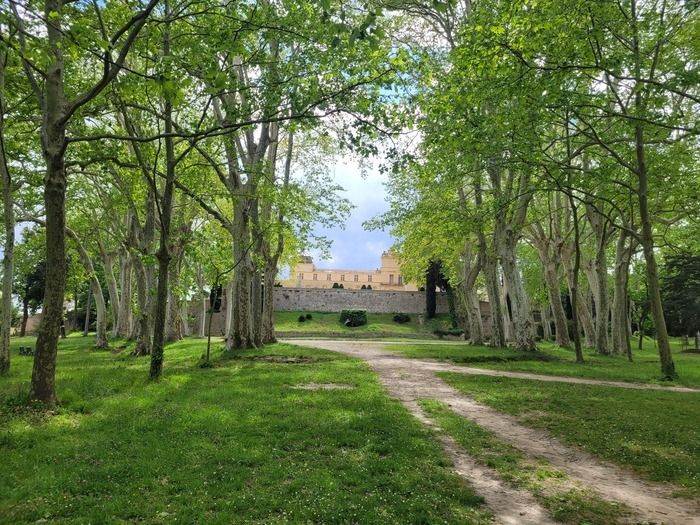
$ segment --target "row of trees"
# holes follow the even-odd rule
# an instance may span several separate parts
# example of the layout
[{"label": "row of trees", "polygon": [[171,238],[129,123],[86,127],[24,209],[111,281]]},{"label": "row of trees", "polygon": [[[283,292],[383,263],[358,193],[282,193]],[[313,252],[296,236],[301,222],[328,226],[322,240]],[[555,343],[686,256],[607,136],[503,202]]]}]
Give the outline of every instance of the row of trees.
[{"label": "row of trees", "polygon": [[136,339],[136,354],[151,356],[150,378],[161,376],[164,342],[181,336],[185,300],[194,294],[206,309],[205,286],[223,280],[229,295],[227,349],[247,348],[273,341],[272,289],[278,266],[286,259],[324,241],[313,236],[313,223],[341,221],[350,208],[326,174],[339,147],[350,147],[382,117],[383,90],[392,80],[396,55],[387,45],[378,8],[360,2],[275,0],[224,2],[205,0],[142,0],[93,2],[12,0],[2,6],[0,24],[0,134],[4,221],[3,314],[0,336],[0,370],[9,370],[9,341],[16,225],[30,223],[44,231],[46,282],[31,385],[31,397],[49,405],[57,402],[54,382],[57,346],[66,298],[67,254],[83,268],[96,309],[96,348],[106,348],[110,323],[113,336]]},{"label": "row of trees", "polygon": [[[420,133],[420,147],[397,157],[392,167],[392,208],[379,223],[393,225],[406,266],[402,273],[421,279],[431,260],[439,260],[458,290],[472,342],[479,343],[485,339],[477,301],[484,290],[491,308],[491,344],[502,346],[509,340],[521,351],[535,350],[534,309],[542,312],[546,332],[552,320],[558,345],[575,347],[577,359],[583,361],[582,343],[604,354],[613,352],[631,355],[632,300],[647,304],[656,332],[663,376],[676,377],[664,313],[658,259],[666,250],[695,250],[691,238],[698,233],[698,116],[700,108],[700,4],[659,0],[625,0],[508,2],[483,0],[476,2],[453,2],[438,11],[425,4],[421,13],[441,37],[442,50],[421,55],[411,91],[417,110],[414,114]],[[570,298],[573,326],[569,335],[566,297]],[[643,288],[644,300],[635,296]]]}]

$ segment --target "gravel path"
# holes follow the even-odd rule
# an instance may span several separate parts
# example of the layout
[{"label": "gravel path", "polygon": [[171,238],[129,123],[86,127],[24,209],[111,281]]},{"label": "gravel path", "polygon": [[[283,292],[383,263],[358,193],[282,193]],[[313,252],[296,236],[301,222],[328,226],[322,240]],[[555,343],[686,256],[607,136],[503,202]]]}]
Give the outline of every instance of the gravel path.
[{"label": "gravel path", "polygon": [[[600,460],[575,448],[564,445],[544,431],[523,426],[513,417],[476,402],[434,376],[437,371],[451,371],[469,373],[463,367],[435,361],[405,358],[382,350],[381,344],[344,341],[290,340],[286,342],[327,349],[363,359],[377,372],[382,383],[392,396],[398,399],[415,415],[425,421],[425,416],[415,401],[422,399],[435,399],[448,404],[452,410],[494,433],[499,437],[533,458],[544,458],[583,486],[596,492],[605,499],[622,503],[638,513],[637,519],[641,522],[671,525],[700,525],[700,506],[694,501],[673,497],[673,487],[644,481],[628,471]],[[442,443],[454,461],[458,472],[471,482],[477,491],[484,497],[500,523],[549,523],[544,512],[529,495],[506,486],[493,471],[489,472],[448,441]],[[479,373],[489,372],[499,376],[578,383],[630,388],[631,384],[549,376],[469,369]],[[635,385],[631,388],[666,389],[655,385]]]}]

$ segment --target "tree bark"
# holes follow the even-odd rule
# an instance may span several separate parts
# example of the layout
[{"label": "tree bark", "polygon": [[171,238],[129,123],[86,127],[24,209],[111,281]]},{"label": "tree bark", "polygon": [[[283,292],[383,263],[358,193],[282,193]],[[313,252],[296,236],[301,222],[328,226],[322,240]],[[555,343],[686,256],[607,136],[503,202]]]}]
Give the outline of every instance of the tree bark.
[{"label": "tree bark", "polygon": [[25,298],[22,303],[23,309],[22,319],[20,329],[20,337],[26,337],[26,328],[28,320],[29,314],[28,302]]},{"label": "tree bark", "polygon": [[[171,223],[174,191],[176,162],[173,134],[173,108],[172,101],[166,94],[164,104],[164,130],[166,135],[164,139],[165,151],[165,180],[159,207],[160,231],[159,248],[156,254],[158,262],[158,281],[155,305],[153,339],[149,376],[152,381],[161,378],[164,356],[165,330],[169,285],[169,268],[172,256],[170,246]],[[163,33],[163,56],[170,56],[170,3],[166,0],[165,5],[165,16],[166,20]]]},{"label": "tree bark", "polygon": [[115,338],[118,336],[118,327],[120,304],[120,300],[117,283],[114,273],[114,256],[108,253],[101,247],[100,247],[108,293],[110,302],[110,308],[112,323],[112,337]]},{"label": "tree bark", "polygon": [[11,363],[10,342],[10,335],[12,327],[12,289],[14,274],[14,260],[15,226],[14,205],[12,180],[7,161],[5,143],[5,134],[4,117],[6,113],[5,94],[5,64],[7,57],[7,52],[0,52],[0,175],[3,197],[3,215],[5,239],[3,249],[2,308],[0,319],[0,375],[9,372]]},{"label": "tree bark", "polygon": [[274,327],[274,282],[277,272],[276,261],[270,261],[266,266],[264,276],[262,326],[262,344],[269,344],[277,342]]},{"label": "tree bark", "polygon": [[129,337],[131,306],[132,289],[131,291],[132,275],[130,257],[127,250],[123,250],[120,256],[119,289],[121,290],[121,294],[118,311],[115,335],[117,337],[125,338]]},{"label": "tree bark", "polygon": [[616,253],[614,275],[614,288],[612,308],[612,349],[614,353],[621,354],[630,355],[631,349],[629,335],[630,331],[629,322],[629,312],[628,308],[629,302],[628,288],[629,268],[632,248],[630,236],[624,230],[620,230],[616,245]]},{"label": "tree bark", "polygon": [[63,35],[60,17],[54,16],[63,10],[62,0],[45,0],[45,13],[46,25],[51,62],[46,71],[45,85],[44,116],[41,132],[42,151],[46,167],[44,183],[44,198],[46,222],[46,283],[43,304],[43,314],[38,333],[31,380],[30,398],[41,402],[48,407],[56,404],[55,375],[57,348],[63,312],[66,267],[65,252],[65,210],[66,176],[64,156],[67,145],[66,136],[64,81],[63,77],[65,68],[62,46]]}]

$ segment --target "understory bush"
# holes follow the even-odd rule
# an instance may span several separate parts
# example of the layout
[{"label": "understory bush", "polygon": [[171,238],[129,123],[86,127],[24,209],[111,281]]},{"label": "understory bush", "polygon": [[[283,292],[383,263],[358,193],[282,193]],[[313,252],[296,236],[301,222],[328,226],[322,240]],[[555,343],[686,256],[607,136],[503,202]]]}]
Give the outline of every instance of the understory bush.
[{"label": "understory bush", "polygon": [[398,313],[393,316],[393,321],[397,323],[402,324],[409,322],[411,320],[409,315],[404,313]]},{"label": "understory bush", "polygon": [[351,327],[356,327],[368,324],[367,323],[367,314],[366,310],[352,310],[349,309],[341,311],[339,321],[346,326]]},{"label": "understory bush", "polygon": [[306,319],[307,319],[305,315],[300,315],[298,318],[298,322],[302,323],[306,321]]},{"label": "understory bush", "polygon": [[437,329],[433,331],[433,334],[436,335],[441,338],[447,336],[462,336],[464,332],[462,329],[459,329],[452,328],[445,330],[441,329]]}]

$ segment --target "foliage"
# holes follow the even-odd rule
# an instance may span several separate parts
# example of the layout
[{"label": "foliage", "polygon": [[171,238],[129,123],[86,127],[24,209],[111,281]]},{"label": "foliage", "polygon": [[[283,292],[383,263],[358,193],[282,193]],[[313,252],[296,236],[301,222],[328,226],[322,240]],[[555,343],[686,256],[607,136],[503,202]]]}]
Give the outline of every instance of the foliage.
[{"label": "foliage", "polygon": [[340,312],[339,322],[344,325],[348,327],[357,327],[362,326],[367,324],[367,310],[355,310],[345,309]]},{"label": "foliage", "polygon": [[402,324],[409,322],[410,322],[411,319],[409,315],[407,314],[402,313],[398,313],[393,316],[393,321],[397,323]]},{"label": "foliage", "polygon": [[664,296],[664,308],[669,327],[669,332],[675,335],[690,335],[700,330],[700,256],[688,253],[668,256],[665,261],[665,271],[662,283]]}]

